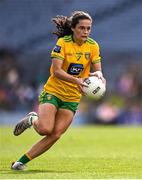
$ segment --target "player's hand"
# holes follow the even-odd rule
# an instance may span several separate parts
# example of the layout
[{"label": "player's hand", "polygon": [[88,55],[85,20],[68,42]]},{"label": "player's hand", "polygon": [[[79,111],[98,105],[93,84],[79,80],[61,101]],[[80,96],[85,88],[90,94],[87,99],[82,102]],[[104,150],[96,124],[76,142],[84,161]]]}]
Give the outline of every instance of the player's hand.
[{"label": "player's hand", "polygon": [[89,74],[89,76],[95,76],[102,80],[103,83],[106,84],[106,80],[103,76],[102,72],[100,71],[96,71],[94,72]]},{"label": "player's hand", "polygon": [[83,87],[87,87],[89,86],[85,83],[83,78],[76,78],[76,83],[78,87],[81,94],[84,95],[85,95],[83,89]]}]

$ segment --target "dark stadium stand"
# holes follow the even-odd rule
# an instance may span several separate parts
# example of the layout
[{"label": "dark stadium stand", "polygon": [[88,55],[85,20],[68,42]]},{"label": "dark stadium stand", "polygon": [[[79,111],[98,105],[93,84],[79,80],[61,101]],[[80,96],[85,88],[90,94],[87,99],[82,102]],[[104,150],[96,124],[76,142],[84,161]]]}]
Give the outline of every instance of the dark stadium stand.
[{"label": "dark stadium stand", "polygon": [[101,44],[103,49],[105,50],[109,48],[109,51],[118,51],[137,50],[141,51],[142,42],[140,39],[142,26],[140,22],[142,18],[141,15],[142,1],[122,0],[119,1],[115,0],[111,0],[99,1],[94,1],[90,0],[86,1],[74,1],[76,0],[68,1],[62,0],[54,1],[56,0],[49,1],[43,0],[39,1],[29,0],[31,1],[19,0],[8,0],[6,1],[1,1],[0,4],[0,46],[10,46],[14,48],[24,51],[29,51],[29,49],[34,51],[38,50],[45,50],[53,45],[55,41],[51,34],[53,27],[51,21],[52,17],[58,14],[69,15],[71,11],[78,10],[84,10],[89,12],[94,18],[95,24],[97,25],[93,27],[92,36],[96,38]]}]

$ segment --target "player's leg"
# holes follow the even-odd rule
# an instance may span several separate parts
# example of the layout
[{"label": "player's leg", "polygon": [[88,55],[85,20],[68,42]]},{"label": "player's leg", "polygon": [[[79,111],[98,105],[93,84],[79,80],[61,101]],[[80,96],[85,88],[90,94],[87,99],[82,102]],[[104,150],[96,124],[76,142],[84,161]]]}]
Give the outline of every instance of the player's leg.
[{"label": "player's leg", "polygon": [[[53,131],[51,134],[46,136],[35,144],[35,145],[32,146],[30,150],[26,153],[26,157],[28,157],[28,161],[24,161],[23,160],[21,156],[21,159],[19,161],[20,164],[22,160],[22,162],[23,167],[29,160],[30,161],[32,159],[37,157],[49,149],[60,137],[67,129],[71,123],[73,118],[74,114],[72,111],[64,109],[59,109],[56,114],[55,123]],[[18,170],[15,167],[11,169],[13,169]],[[18,168],[21,170],[23,168]],[[20,166],[21,167],[21,163]]]},{"label": "player's leg", "polygon": [[33,122],[33,126],[34,128],[38,133],[38,134],[42,135],[46,135],[51,134],[51,133],[53,130],[55,121],[55,117],[56,115],[57,109],[55,105],[48,103],[44,103],[46,104],[40,104],[38,110],[38,120],[34,120]]},{"label": "player's leg", "polygon": [[[38,121],[34,121],[39,123],[35,123],[35,128],[38,133],[42,135],[46,135],[50,134],[53,130],[54,126],[56,113],[57,111],[56,107],[52,104],[51,104],[45,103],[47,104],[43,104],[39,105],[39,116]],[[16,170],[20,170],[24,169],[25,166],[23,165],[25,164],[31,160],[31,158],[28,154],[24,154],[18,161],[13,164],[11,168]]]},{"label": "player's leg", "polygon": [[[58,103],[60,100],[56,97],[53,95],[47,93],[43,91],[40,95],[39,98],[39,102],[41,105],[39,105],[39,109],[38,116],[36,112],[32,112],[27,115],[19,122],[16,125],[13,132],[15,136],[17,136],[24,132],[25,130],[33,125],[34,125],[35,130],[41,135],[46,135],[47,133],[46,129],[44,128],[48,128],[48,132],[50,128],[53,129],[50,126],[48,127],[43,124],[45,123],[46,125],[46,116],[48,117],[48,121],[52,121],[52,117],[51,120],[50,120],[50,116],[47,115],[45,115],[49,113],[45,111],[49,111],[50,114],[52,114],[52,106],[54,106],[58,108]],[[48,104],[46,103],[51,104],[51,109],[49,105],[44,106],[40,106],[43,104]],[[40,113],[40,107],[42,107],[42,113]],[[47,123],[50,125],[53,123],[49,123]],[[47,107],[48,109],[44,111]]]},{"label": "player's leg", "polygon": [[32,159],[40,155],[49,149],[60,137],[67,129],[71,123],[73,118],[74,114],[72,111],[64,109],[59,109],[57,112],[55,120],[55,125],[53,131],[50,135],[46,136],[38,142],[33,146],[32,147],[27,153],[30,158]]}]

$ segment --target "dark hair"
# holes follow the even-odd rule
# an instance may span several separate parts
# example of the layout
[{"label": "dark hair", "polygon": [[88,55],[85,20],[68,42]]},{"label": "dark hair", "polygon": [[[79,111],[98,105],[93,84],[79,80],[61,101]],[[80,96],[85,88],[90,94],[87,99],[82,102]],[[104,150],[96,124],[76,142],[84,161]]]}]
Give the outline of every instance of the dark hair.
[{"label": "dark hair", "polygon": [[76,26],[79,22],[79,20],[82,20],[87,19],[91,21],[92,23],[92,19],[91,17],[88,13],[81,11],[75,11],[75,13],[74,11],[70,17],[57,15],[54,19],[53,17],[52,20],[56,25],[57,31],[53,32],[53,34],[57,35],[58,38],[63,37],[66,35],[74,34],[73,33],[72,31],[71,28],[75,28]]}]

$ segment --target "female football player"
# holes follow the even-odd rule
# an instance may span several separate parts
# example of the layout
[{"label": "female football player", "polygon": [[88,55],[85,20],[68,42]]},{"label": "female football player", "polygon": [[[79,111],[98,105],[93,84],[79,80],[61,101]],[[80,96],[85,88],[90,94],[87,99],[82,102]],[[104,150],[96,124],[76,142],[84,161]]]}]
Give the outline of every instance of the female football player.
[{"label": "female football player", "polygon": [[[92,24],[92,20],[91,16],[87,13],[82,11],[75,11],[70,17],[58,16],[52,19],[56,25],[57,31],[53,33],[56,34],[58,38],[57,42],[51,53],[52,64],[50,69],[51,74],[44,87],[39,97],[39,105],[38,114],[34,112],[31,112],[27,115],[19,122],[17,124],[14,129],[14,135],[18,136],[28,128],[33,126],[37,133],[44,136],[40,141],[33,145],[29,151],[25,153],[22,157],[12,164],[11,168],[15,170],[23,170],[26,163],[33,159],[37,157],[48,150],[61,136],[68,128],[72,121],[75,113],[79,104],[81,98],[81,94],[83,94],[83,86],[87,86],[82,80],[90,75],[98,76],[100,78],[105,82],[102,72],[101,63],[101,59],[99,50],[99,46],[96,41],[95,41],[89,37],[91,30]],[[90,70],[91,64],[94,68],[94,72],[90,74]]]}]

